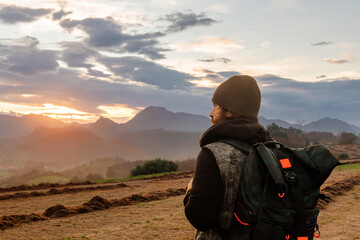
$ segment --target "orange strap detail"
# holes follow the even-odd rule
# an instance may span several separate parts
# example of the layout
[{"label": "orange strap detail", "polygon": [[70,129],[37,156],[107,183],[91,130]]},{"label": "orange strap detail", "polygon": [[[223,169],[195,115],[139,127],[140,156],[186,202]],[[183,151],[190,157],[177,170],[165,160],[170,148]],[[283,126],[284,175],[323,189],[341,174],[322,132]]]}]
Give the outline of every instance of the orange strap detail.
[{"label": "orange strap detail", "polygon": [[278,193],[278,196],[281,198],[283,198],[285,194],[285,192],[281,193],[283,194]]},{"label": "orange strap detail", "polygon": [[249,223],[245,223],[241,221],[238,217],[234,211],[234,215],[239,222],[243,225],[247,226],[251,225]]},{"label": "orange strap detail", "polygon": [[307,235],[306,237],[298,237],[297,240],[308,240],[308,239]]},{"label": "orange strap detail", "polygon": [[280,159],[280,161],[282,168],[285,168],[283,169],[287,168],[291,168],[292,166],[289,159],[287,158],[285,159]]},{"label": "orange strap detail", "polygon": [[286,240],[289,240],[290,236],[291,235],[287,235],[285,236]]}]

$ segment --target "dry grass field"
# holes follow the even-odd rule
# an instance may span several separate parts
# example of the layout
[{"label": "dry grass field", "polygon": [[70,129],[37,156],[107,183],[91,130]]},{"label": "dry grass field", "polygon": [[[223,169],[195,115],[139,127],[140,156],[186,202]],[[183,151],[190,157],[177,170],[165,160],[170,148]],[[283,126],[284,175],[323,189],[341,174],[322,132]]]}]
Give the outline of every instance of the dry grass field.
[{"label": "dry grass field", "polygon": [[[116,199],[128,199],[123,206],[112,205],[108,208],[81,214],[73,214],[63,217],[59,212],[51,217],[47,217],[40,221],[25,223],[19,223],[0,231],[0,239],[22,239],[26,240],[51,239],[67,240],[74,239],[129,239],[133,240],[140,239],[192,239],[196,230],[187,222],[184,214],[182,201],[184,196],[183,191],[173,196],[162,195],[168,189],[185,189],[192,174],[184,174],[176,177],[165,177],[145,180],[127,181],[125,187],[101,188],[67,192],[61,192],[62,187],[57,187],[60,193],[51,195],[22,197],[0,200],[0,216],[21,215],[27,215],[35,213],[41,216],[50,207],[62,204],[69,211],[75,209],[96,196],[109,200]],[[360,239],[360,215],[358,211],[360,207],[360,185],[356,185],[351,190],[347,188],[322,210],[319,217],[319,223],[321,234],[321,239],[340,240],[351,240]],[[322,188],[330,187],[346,178],[358,178],[360,170],[351,168],[340,171],[334,171]],[[156,194],[161,194],[160,200],[153,200]],[[23,191],[17,192],[6,192],[0,194],[18,194]],[[94,186],[109,186],[114,184],[99,184]],[[91,187],[89,186],[73,186],[70,188]],[[43,189],[38,191],[48,191],[51,189]]]},{"label": "dry grass field", "polygon": [[332,153],[336,156],[337,156],[342,153],[344,153],[348,154],[349,158],[355,159],[359,159],[360,161],[360,142],[357,142],[353,144],[341,145],[338,144],[330,145],[330,149]]}]

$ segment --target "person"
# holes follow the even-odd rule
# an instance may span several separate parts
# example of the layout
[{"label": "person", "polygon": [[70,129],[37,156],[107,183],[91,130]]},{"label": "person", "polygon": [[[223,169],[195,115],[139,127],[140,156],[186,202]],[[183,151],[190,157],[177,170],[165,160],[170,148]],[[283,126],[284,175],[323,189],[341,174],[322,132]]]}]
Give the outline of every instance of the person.
[{"label": "person", "polygon": [[242,170],[248,154],[228,144],[218,141],[224,139],[237,139],[252,145],[258,142],[272,141],[272,139],[269,133],[258,121],[258,117],[261,101],[261,95],[260,90],[256,81],[253,77],[245,75],[239,75],[231,77],[219,85],[216,89],[213,95],[212,100],[214,107],[210,114],[212,125],[209,129],[205,131],[200,140],[201,152],[197,155],[194,177],[190,180],[184,201],[185,213],[188,220],[197,230],[195,237],[196,240],[204,239],[208,240],[217,239],[232,239],[233,234],[233,212]]}]

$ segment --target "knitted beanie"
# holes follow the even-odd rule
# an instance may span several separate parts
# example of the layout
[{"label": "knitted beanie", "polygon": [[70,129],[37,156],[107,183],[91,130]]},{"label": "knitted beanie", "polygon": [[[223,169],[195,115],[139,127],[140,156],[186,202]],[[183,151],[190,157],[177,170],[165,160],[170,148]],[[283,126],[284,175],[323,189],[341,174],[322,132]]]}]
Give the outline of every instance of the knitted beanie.
[{"label": "knitted beanie", "polygon": [[258,115],[260,107],[261,99],[261,95],[260,90],[256,81],[253,77],[246,75],[239,75],[231,77],[219,85],[216,89],[213,95],[212,102],[227,110],[233,112],[236,116],[249,118],[258,121]]}]

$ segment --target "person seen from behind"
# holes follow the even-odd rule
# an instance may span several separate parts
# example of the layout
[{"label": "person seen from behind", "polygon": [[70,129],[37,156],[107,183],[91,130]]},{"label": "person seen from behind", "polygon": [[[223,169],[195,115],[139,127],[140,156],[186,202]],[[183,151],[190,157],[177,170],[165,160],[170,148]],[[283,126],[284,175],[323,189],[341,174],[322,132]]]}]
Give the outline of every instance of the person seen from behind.
[{"label": "person seen from behind", "polygon": [[208,240],[219,239],[235,239],[232,227],[233,220],[233,212],[242,170],[248,154],[228,144],[218,141],[224,139],[236,139],[251,145],[261,142],[271,141],[272,139],[269,133],[258,121],[258,114],[260,109],[261,99],[261,95],[260,90],[256,81],[253,77],[245,75],[239,75],[231,77],[219,85],[216,89],[212,97],[213,109],[210,114],[212,125],[209,129],[205,131],[200,140],[201,150],[197,157],[194,178],[189,182],[187,191],[184,199],[185,213],[188,220],[197,230],[195,237],[196,240],[204,239]]}]

